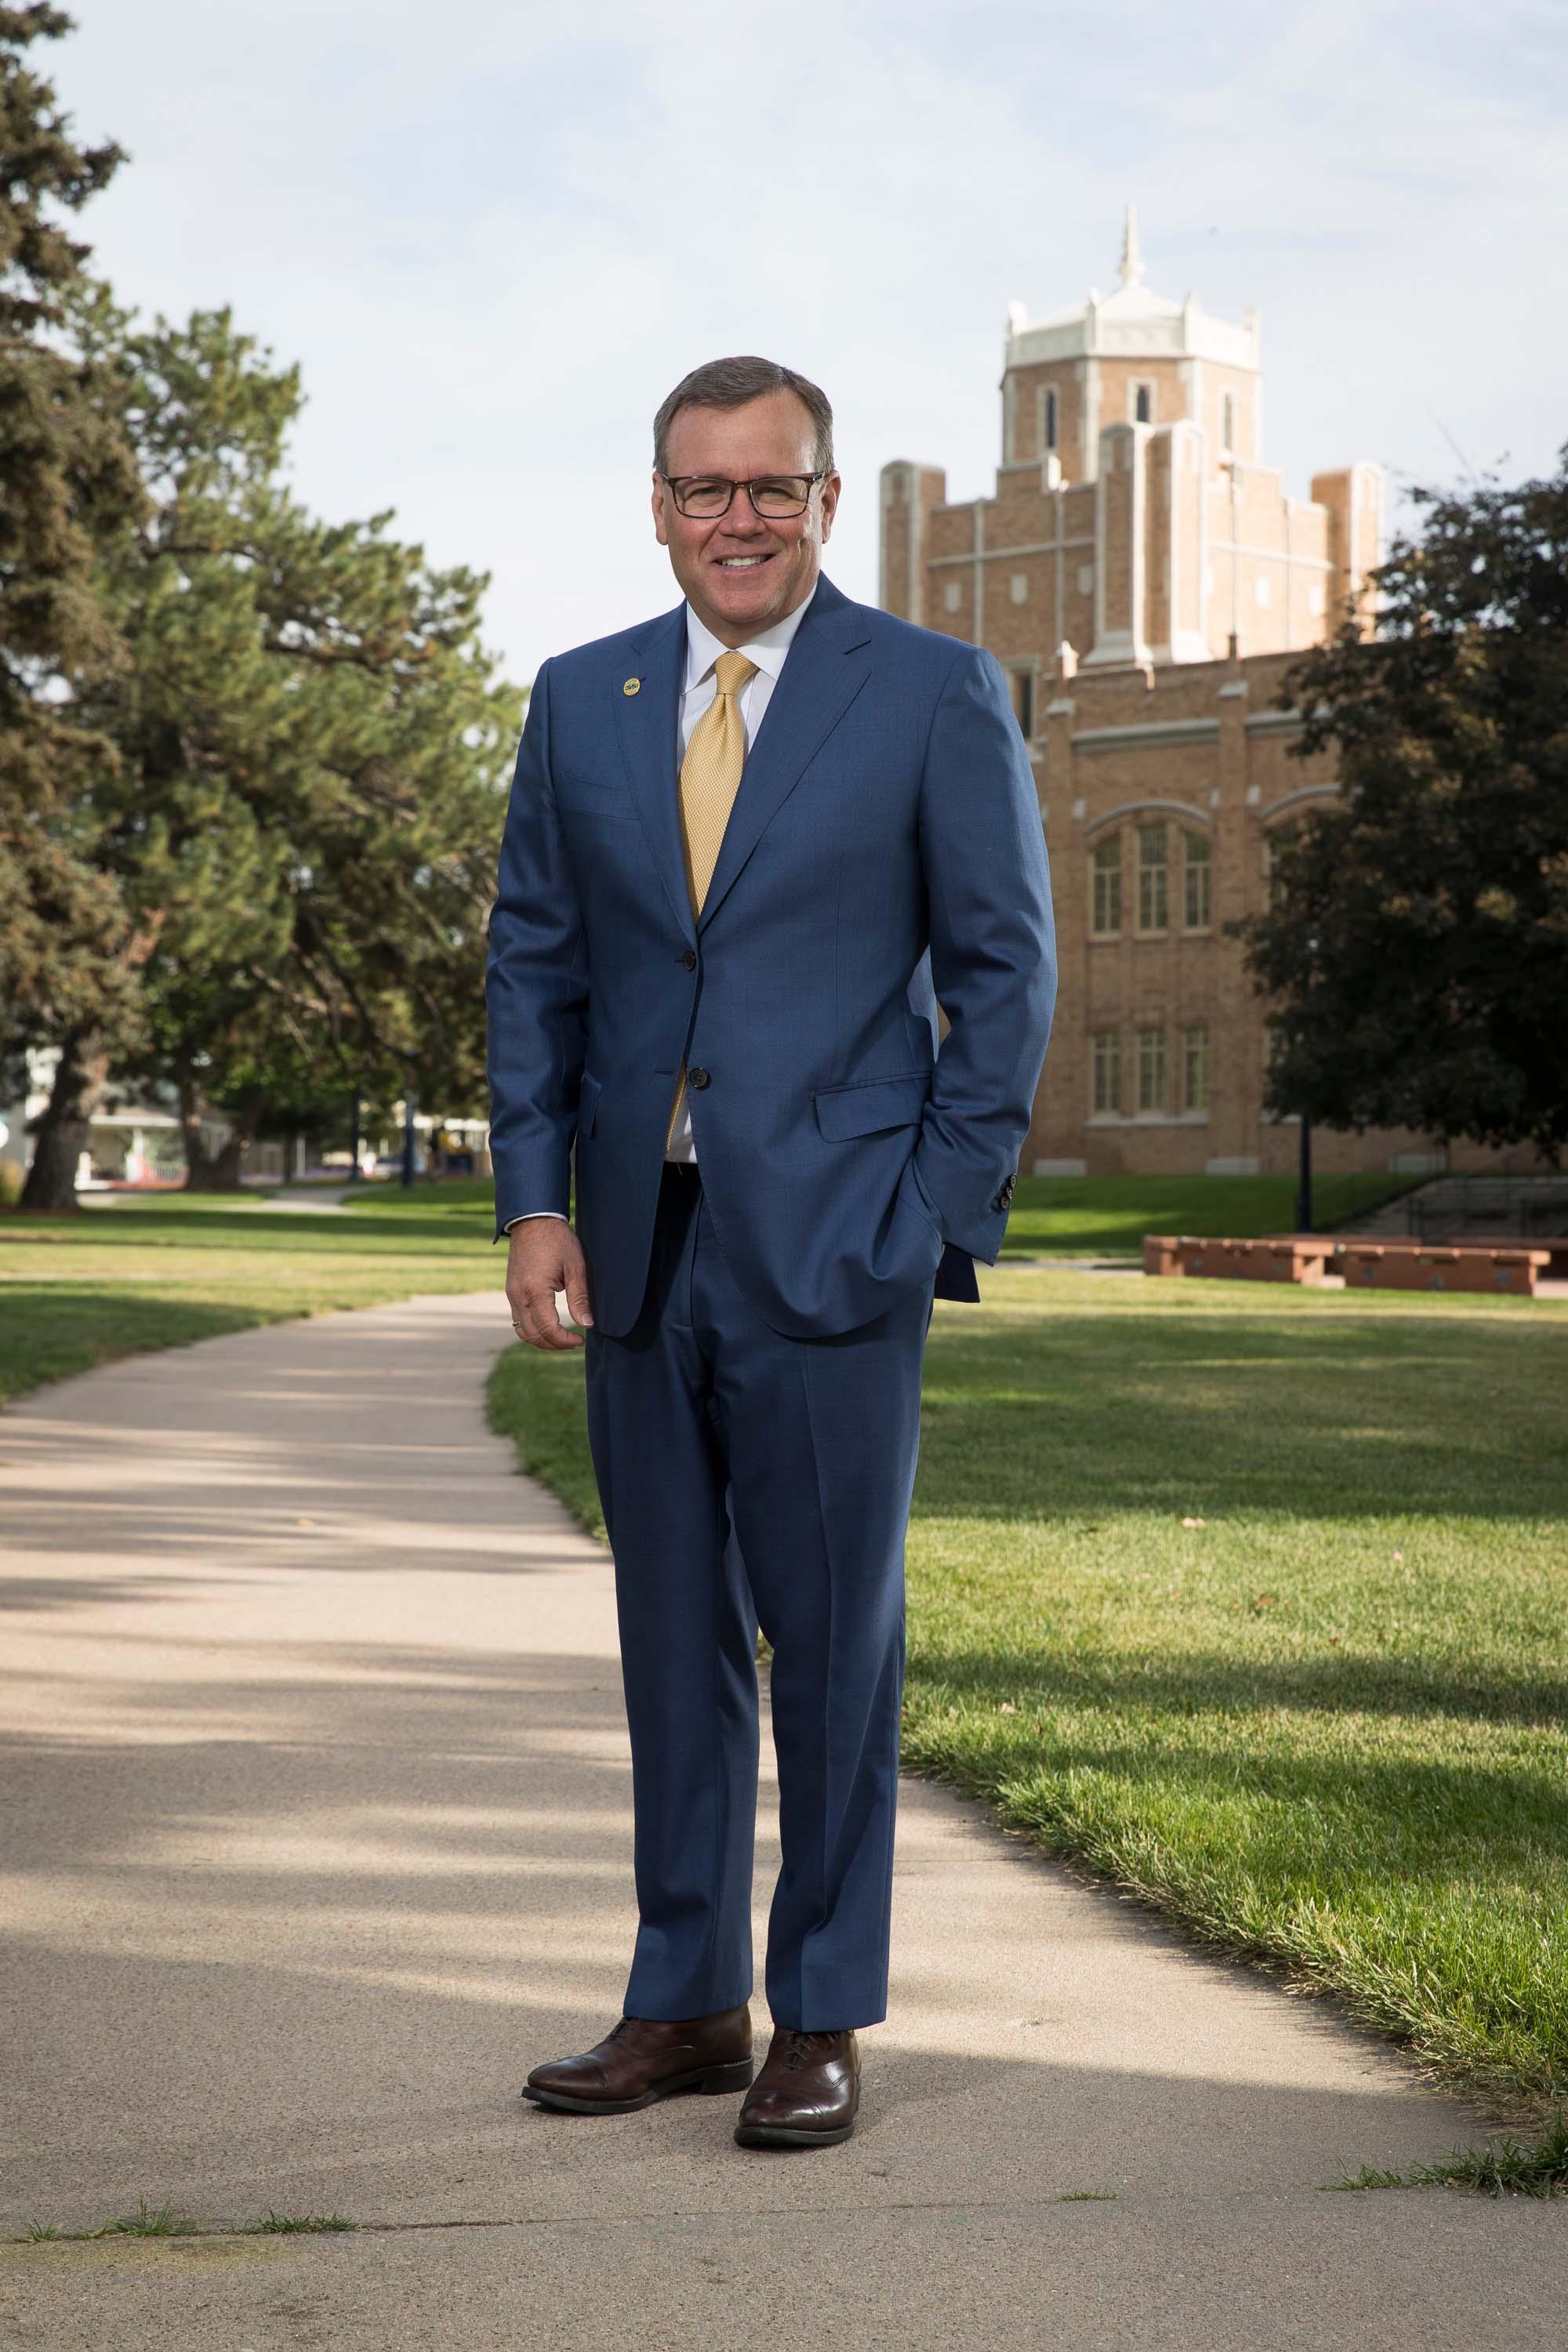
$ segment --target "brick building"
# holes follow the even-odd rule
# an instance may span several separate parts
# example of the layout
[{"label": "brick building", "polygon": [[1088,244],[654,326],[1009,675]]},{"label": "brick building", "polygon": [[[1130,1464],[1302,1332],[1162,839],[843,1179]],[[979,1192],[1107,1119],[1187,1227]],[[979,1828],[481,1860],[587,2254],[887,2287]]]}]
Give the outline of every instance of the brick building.
[{"label": "brick building", "polygon": [[[1225,924],[1263,904],[1274,829],[1336,789],[1331,762],[1288,756],[1300,721],[1276,704],[1292,654],[1321,638],[1347,604],[1365,608],[1365,574],[1380,557],[1384,482],[1376,465],[1357,462],[1313,477],[1310,499],[1292,499],[1262,457],[1258,320],[1252,312],[1236,324],[1148,290],[1130,208],[1117,290],[1032,324],[1015,303],[1003,349],[1001,462],[992,496],[949,505],[940,468],[896,461],[881,476],[881,604],[891,613],[988,646],[1005,667],[1035,767],[1051,856],[1062,966],[1057,1025],[1022,1166],[1037,1173],[1284,1172],[1296,1164],[1297,1125],[1261,1113],[1268,1025]],[[1442,1165],[1445,1154],[1416,1134],[1322,1135],[1315,1155],[1324,1170]]]}]

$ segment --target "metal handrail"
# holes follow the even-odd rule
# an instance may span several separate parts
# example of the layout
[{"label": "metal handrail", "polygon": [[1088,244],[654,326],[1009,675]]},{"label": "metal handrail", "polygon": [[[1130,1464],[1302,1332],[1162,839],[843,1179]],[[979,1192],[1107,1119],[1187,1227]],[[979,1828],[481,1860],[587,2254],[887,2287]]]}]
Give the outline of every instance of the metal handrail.
[{"label": "metal handrail", "polygon": [[1476,1177],[1443,1179],[1436,1200],[1413,1195],[1406,1205],[1406,1233],[1425,1242],[1451,1238],[1480,1225],[1506,1225],[1521,1237],[1568,1231],[1568,1181],[1546,1178]]}]

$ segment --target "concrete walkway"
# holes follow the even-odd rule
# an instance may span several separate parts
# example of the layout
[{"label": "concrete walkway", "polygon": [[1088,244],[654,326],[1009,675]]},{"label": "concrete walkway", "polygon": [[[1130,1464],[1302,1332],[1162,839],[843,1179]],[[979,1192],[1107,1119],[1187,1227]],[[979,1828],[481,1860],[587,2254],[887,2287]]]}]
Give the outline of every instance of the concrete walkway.
[{"label": "concrete walkway", "polygon": [[256,1198],[254,1205],[260,1211],[274,1213],[316,1213],[338,1212],[353,1200],[360,1188],[346,1183],[341,1186],[323,1184],[287,1188],[268,1196]]},{"label": "concrete walkway", "polygon": [[0,2228],[89,2225],[167,2197],[205,2222],[340,2210],[364,2227],[344,2235],[0,2247],[0,2352],[970,2352],[1014,2344],[1067,2352],[1268,2352],[1285,2347],[1510,2352],[1560,2340],[1568,2207],[1439,2192],[1325,2196],[1317,2186],[1355,2167],[1428,2159],[1485,2130],[1489,2118],[1420,2087],[1396,2055],[1258,1977],[1204,1956],[1110,1892],[1083,1885],[938,1790],[905,1784],[891,2020],[868,2037],[867,2120],[842,2149],[779,2158],[733,2147],[731,2100],[687,2100],[603,2123],[546,2116],[517,2097],[528,2064],[595,2038],[616,2013],[629,1943],[629,1788],[607,1563],[483,1425],[482,1379],[509,1330],[500,1296],[426,1300],[203,1342],[60,1384],[0,1419],[5,1726],[0,1738],[0,2084],[5,2116]]}]

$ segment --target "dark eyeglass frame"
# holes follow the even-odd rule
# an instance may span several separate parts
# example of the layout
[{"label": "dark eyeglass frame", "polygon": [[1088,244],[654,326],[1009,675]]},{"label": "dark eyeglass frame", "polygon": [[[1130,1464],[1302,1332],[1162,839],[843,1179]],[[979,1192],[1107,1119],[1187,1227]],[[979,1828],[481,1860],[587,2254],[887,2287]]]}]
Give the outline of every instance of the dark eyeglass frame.
[{"label": "dark eyeglass frame", "polygon": [[[807,476],[773,475],[735,481],[722,477],[697,476],[672,478],[661,473],[660,478],[669,489],[678,511],[689,520],[717,520],[729,511],[736,490],[742,488],[762,520],[793,519],[806,511],[813,488],[828,478],[826,470],[819,470]],[[805,489],[799,505],[770,517],[757,509],[751,494],[758,484],[805,481]],[[693,483],[727,481],[729,494],[722,507],[712,513],[693,514],[682,502],[681,491]]]}]

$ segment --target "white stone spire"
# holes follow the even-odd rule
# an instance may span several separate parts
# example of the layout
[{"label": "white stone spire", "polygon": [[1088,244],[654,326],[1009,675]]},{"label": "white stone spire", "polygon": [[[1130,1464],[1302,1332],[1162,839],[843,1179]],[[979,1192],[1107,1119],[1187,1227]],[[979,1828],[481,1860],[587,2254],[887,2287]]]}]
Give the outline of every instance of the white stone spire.
[{"label": "white stone spire", "polygon": [[1135,205],[1130,200],[1126,207],[1124,233],[1119,273],[1121,286],[1124,289],[1133,289],[1141,286],[1144,274],[1144,265],[1142,257]]}]

